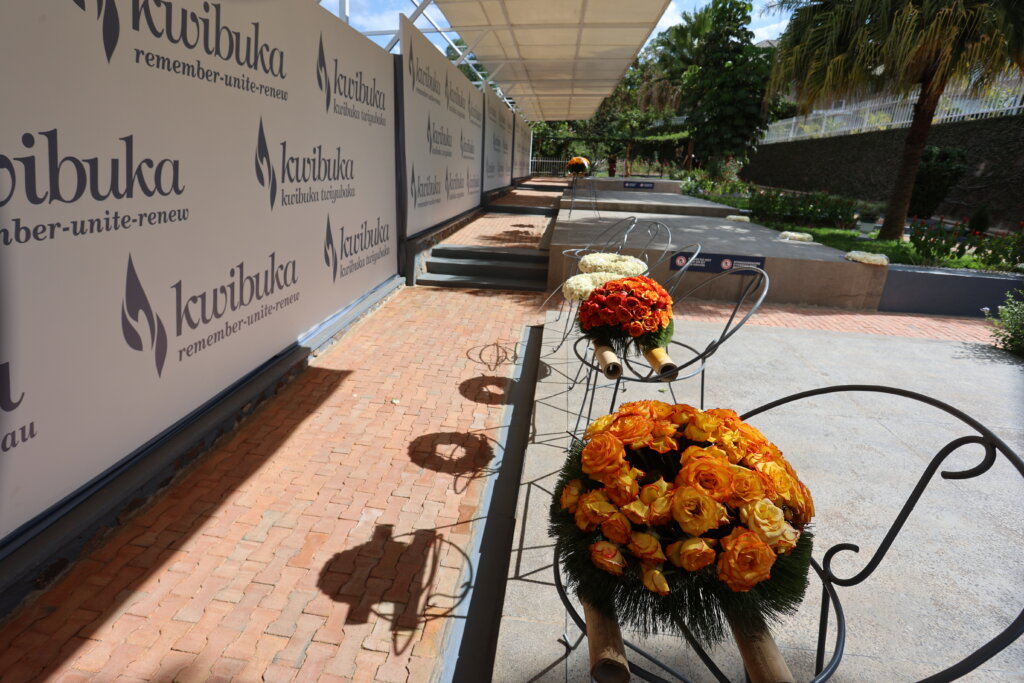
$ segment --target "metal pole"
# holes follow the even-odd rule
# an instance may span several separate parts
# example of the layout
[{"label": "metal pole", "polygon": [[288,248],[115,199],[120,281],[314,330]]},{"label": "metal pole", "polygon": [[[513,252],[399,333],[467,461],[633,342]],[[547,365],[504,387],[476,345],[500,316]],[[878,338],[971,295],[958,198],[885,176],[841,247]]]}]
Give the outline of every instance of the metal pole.
[{"label": "metal pole", "polygon": [[[431,4],[432,0],[423,0],[421,3],[417,4],[415,0],[409,0],[417,7],[412,14],[408,17],[411,22],[415,23],[419,16],[423,14],[426,8]],[[391,50],[399,40],[400,35],[397,30],[385,48],[385,51],[390,52]]]}]

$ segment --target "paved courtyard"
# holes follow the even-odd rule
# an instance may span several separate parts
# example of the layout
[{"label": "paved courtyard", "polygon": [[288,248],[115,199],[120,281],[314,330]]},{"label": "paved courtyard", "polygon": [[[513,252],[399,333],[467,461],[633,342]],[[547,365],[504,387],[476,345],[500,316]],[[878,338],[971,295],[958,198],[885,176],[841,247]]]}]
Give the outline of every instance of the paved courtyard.
[{"label": "paved courtyard", "polygon": [[[540,294],[419,287],[403,289],[310,363],[310,367],[175,480],[170,487],[110,533],[92,542],[77,564],[0,624],[0,678],[4,681],[427,681],[450,674],[474,580],[480,535],[489,515],[487,491],[501,470],[508,433],[508,395],[521,364],[528,328],[541,323]],[[819,348],[838,353],[837,340],[875,340],[876,351],[837,354],[847,375],[901,382],[898,351],[956,348],[973,362],[942,369],[934,380],[985,392],[974,366],[995,363],[984,321],[768,305],[751,321],[749,350],[757,364]],[[449,241],[524,246],[536,244],[548,218],[492,214],[483,216]],[[682,308],[682,320],[701,325],[725,319],[726,309],[715,303]],[[749,408],[770,391],[748,379],[735,377],[745,396],[731,403]],[[536,671],[494,675],[497,681],[527,681]],[[828,366],[815,364],[821,385],[833,379]],[[1019,382],[1021,366],[1006,365]]]}]

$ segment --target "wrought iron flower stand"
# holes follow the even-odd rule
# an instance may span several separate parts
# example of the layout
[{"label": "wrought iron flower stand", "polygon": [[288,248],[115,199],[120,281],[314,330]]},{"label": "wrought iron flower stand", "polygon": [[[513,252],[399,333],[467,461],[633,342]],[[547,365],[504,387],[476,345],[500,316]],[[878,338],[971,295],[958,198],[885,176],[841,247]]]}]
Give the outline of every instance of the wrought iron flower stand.
[{"label": "wrought iron flower stand", "polygon": [[[960,422],[970,432],[948,442],[931,459],[876,550],[859,572],[849,577],[838,576],[832,569],[835,556],[845,552],[859,553],[860,547],[853,543],[838,543],[824,552],[820,563],[812,558],[811,567],[821,583],[822,596],[816,649],[814,682],[827,680],[835,674],[842,661],[846,642],[847,624],[838,589],[854,586],[868,579],[879,566],[936,474],[946,480],[965,480],[979,477],[989,471],[1001,455],[1024,478],[1024,462],[1019,455],[989,429],[962,411],[932,397],[898,388],[873,385],[840,385],[796,393],[751,410],[740,417],[745,420],[788,404],[827,394],[874,393],[901,397],[937,408]],[[1024,632],[1024,609],[994,637],[957,662],[921,680],[930,683],[954,680],[974,670],[1018,639]],[[648,681],[690,680],[682,673],[670,667],[653,654],[624,639],[623,645],[658,668],[657,673],[629,660],[629,671],[641,679]],[[942,470],[943,464],[952,454],[968,445],[979,445],[985,450],[981,462],[964,470]],[[568,597],[561,575],[561,559],[556,551],[553,565],[556,591],[570,617],[583,633],[587,633],[587,625]],[[728,683],[728,678],[687,630],[681,634],[715,679]],[[835,638],[830,649],[827,642],[831,620],[835,622]],[[756,676],[748,670],[747,677],[757,680]]]}]

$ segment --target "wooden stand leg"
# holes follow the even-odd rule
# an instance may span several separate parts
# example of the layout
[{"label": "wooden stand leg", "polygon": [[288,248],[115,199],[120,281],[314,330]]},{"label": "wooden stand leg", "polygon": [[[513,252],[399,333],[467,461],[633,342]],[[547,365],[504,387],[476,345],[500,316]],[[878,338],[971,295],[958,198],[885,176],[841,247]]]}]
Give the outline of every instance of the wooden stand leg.
[{"label": "wooden stand leg", "polygon": [[733,618],[729,617],[730,626],[745,666],[748,678],[753,683],[795,683],[795,679],[768,630],[764,626],[754,627],[744,624],[738,624]]},{"label": "wooden stand leg", "polygon": [[596,359],[603,374],[609,379],[618,379],[622,374],[622,366],[613,350],[610,347],[601,345],[595,343],[594,346]]},{"label": "wooden stand leg", "polygon": [[662,378],[662,381],[674,381],[678,375],[678,367],[669,356],[666,350],[662,347],[656,347],[643,353],[644,357],[650,364],[655,373],[659,375],[666,373]]},{"label": "wooden stand leg", "polygon": [[630,676],[619,626],[616,621],[607,617],[585,602],[582,602],[587,633],[590,661],[590,672],[593,679],[599,683],[628,683]]}]

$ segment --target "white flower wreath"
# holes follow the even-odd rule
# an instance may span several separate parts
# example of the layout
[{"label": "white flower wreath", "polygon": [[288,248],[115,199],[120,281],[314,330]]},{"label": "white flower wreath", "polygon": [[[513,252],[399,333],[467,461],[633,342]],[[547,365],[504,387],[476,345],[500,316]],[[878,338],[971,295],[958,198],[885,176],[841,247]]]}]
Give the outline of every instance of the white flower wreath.
[{"label": "white flower wreath", "polygon": [[861,251],[851,251],[845,254],[845,259],[852,261],[870,265],[885,266],[889,266],[889,259],[887,255],[883,254],[872,253]]},{"label": "white flower wreath", "polygon": [[622,277],[631,277],[641,275],[647,272],[648,267],[645,262],[632,256],[613,253],[598,252],[585,255],[580,262],[580,270],[584,273],[595,273],[600,272],[615,273]]},{"label": "white flower wreath", "polygon": [[583,301],[587,299],[593,290],[609,281],[621,278],[620,274],[609,272],[595,272],[593,273],[582,273],[574,276],[565,281],[562,287],[563,296],[568,300],[573,301]]}]

